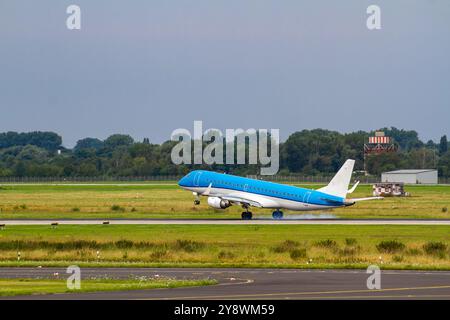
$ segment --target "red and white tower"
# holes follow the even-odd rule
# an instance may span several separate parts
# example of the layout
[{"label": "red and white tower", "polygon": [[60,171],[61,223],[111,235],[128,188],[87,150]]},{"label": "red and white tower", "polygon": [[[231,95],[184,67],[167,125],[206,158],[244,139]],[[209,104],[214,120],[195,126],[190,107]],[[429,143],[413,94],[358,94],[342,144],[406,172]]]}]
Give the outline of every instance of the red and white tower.
[{"label": "red and white tower", "polygon": [[381,131],[377,131],[374,136],[369,137],[368,143],[364,143],[364,170],[367,175],[366,165],[366,161],[367,157],[373,154],[377,154],[388,153],[397,151],[397,146],[393,142],[391,138],[385,135],[385,133]]}]

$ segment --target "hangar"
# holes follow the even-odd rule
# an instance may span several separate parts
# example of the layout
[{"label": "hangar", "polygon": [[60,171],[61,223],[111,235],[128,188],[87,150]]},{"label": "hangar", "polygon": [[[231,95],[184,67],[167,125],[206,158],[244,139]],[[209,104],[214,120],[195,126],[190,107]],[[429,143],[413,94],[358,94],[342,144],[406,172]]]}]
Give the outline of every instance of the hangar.
[{"label": "hangar", "polygon": [[438,184],[438,174],[437,170],[433,169],[407,169],[405,170],[399,170],[386,172],[382,173],[381,178],[381,182],[400,182],[410,184]]}]

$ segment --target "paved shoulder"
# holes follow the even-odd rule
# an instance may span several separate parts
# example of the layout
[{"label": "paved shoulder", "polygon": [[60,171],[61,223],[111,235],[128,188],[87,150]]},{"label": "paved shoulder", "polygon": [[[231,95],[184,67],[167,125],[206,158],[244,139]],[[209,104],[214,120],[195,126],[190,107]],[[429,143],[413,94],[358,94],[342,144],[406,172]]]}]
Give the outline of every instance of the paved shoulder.
[{"label": "paved shoulder", "polygon": [[[35,296],[13,297],[9,299],[195,299],[299,299],[450,299],[450,272],[402,271],[382,271],[381,278],[382,288],[378,290],[368,290],[367,285],[367,279],[368,275],[365,270],[340,270],[256,269],[170,268],[82,268],[82,278],[106,276],[113,278],[127,279],[131,276],[150,276],[167,277],[181,279],[197,279],[212,278],[218,280],[219,284],[211,286],[113,292],[82,293]],[[24,278],[53,277],[57,274],[64,275],[64,270],[56,268],[0,268],[0,278]]]}]

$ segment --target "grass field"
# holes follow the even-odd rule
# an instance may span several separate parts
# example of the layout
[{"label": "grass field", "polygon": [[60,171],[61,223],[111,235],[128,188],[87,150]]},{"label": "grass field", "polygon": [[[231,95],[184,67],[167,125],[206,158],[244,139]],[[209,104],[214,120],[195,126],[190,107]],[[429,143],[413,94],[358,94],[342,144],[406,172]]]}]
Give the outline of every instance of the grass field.
[{"label": "grass field", "polygon": [[[0,232],[0,266],[67,266],[71,264],[82,266],[140,266],[167,267],[171,266],[186,267],[267,267],[296,268],[364,268],[371,264],[377,264],[384,268],[403,269],[450,269],[450,226],[387,226],[309,225],[157,225],[98,225],[80,226],[62,225],[55,228],[48,226],[8,226]],[[20,251],[20,261],[16,258]]]},{"label": "grass field", "polygon": [[[121,218],[239,218],[242,210],[236,206],[223,210],[216,210],[207,206],[205,198],[200,206],[193,206],[193,197],[191,193],[181,189],[175,184],[164,184],[89,185],[0,185],[0,219],[33,218],[98,218],[102,219]],[[351,207],[336,209],[330,211],[314,212],[307,213],[333,215],[340,218],[450,218],[450,186],[407,186],[406,190],[413,196],[402,198],[387,198],[381,201],[371,201],[361,202]],[[360,197],[371,196],[371,186],[364,185],[357,188],[352,197]],[[270,216],[270,210],[259,209],[253,208],[254,215]],[[318,188],[318,185],[307,185],[311,188]],[[302,214],[297,212],[290,212],[296,214]]]},{"label": "grass field", "polygon": [[80,289],[70,290],[67,287],[66,280],[52,279],[0,279],[0,296],[6,296],[46,294],[65,293],[87,292],[106,291],[116,291],[148,289],[165,288],[174,288],[178,287],[211,285],[217,283],[215,280],[184,280],[162,279],[135,279],[127,280],[105,279],[86,279],[82,280]]},{"label": "grass field", "polygon": [[[0,231],[0,266],[24,266],[51,265],[66,266],[73,263],[82,266],[208,266],[331,268],[362,268],[375,263],[387,268],[428,269],[450,269],[449,247],[450,243],[450,226],[388,226],[300,225],[214,225],[151,225],[141,226],[102,225],[80,226],[61,225],[55,228],[48,226],[8,226]],[[190,192],[182,190],[174,184],[78,185],[0,185],[0,219],[50,218],[97,218],[101,219],[126,218],[240,218],[241,207],[232,207],[226,210],[215,210],[207,206],[204,200],[200,206],[192,206],[193,197]],[[341,218],[419,218],[450,219],[450,186],[406,186],[407,191],[413,196],[404,198],[387,198],[381,201],[362,202],[350,207],[308,214],[326,214]],[[366,185],[359,187],[352,197],[371,196],[371,187]],[[270,216],[270,210],[253,209],[255,215]],[[16,258],[20,250],[20,261]]]}]

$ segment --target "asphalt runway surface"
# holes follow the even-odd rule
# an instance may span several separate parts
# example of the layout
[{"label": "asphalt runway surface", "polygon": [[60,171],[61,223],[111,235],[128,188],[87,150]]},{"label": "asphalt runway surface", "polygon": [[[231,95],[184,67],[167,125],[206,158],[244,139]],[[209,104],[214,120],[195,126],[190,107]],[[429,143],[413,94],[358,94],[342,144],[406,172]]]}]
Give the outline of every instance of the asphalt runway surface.
[{"label": "asphalt runway surface", "polygon": [[[235,299],[239,300],[252,299],[446,299],[450,299],[450,272],[444,271],[381,271],[381,289],[371,290],[367,288],[367,280],[370,275],[364,270],[311,270],[289,269],[249,269],[181,268],[81,268],[82,279],[103,277],[123,279],[128,279],[134,277],[143,277],[189,279],[216,279],[218,284],[209,286],[108,292],[86,293],[73,293],[9,297],[0,297],[0,299],[55,299],[59,300],[76,299],[102,300],[107,299],[151,299],[218,300]],[[55,278],[64,279],[68,276],[63,268],[0,268],[0,278]]]},{"label": "asphalt runway surface", "polygon": [[43,220],[39,219],[33,219],[0,220],[0,225],[49,225],[53,224],[64,225],[98,225],[105,224],[128,225],[450,225],[450,220],[446,219],[439,220],[425,219],[306,219],[298,218],[294,219],[288,217],[282,220],[278,220],[263,218],[256,218],[252,220],[230,219],[108,219],[103,220],[95,219],[57,219],[53,220],[47,219]]}]

